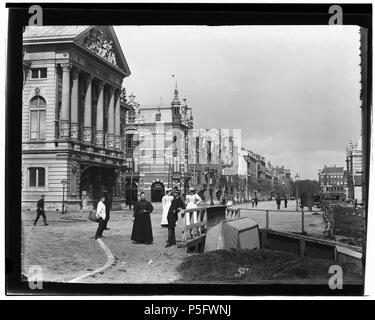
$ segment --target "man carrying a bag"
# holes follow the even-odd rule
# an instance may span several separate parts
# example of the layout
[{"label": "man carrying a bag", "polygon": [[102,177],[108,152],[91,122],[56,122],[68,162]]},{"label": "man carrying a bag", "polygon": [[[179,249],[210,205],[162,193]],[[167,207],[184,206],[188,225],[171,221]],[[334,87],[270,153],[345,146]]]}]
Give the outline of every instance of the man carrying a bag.
[{"label": "man carrying a bag", "polygon": [[98,227],[96,232],[95,239],[96,241],[98,238],[102,238],[102,234],[105,228],[106,211],[105,198],[103,195],[102,197],[98,203],[97,206],[96,217],[98,220]]}]

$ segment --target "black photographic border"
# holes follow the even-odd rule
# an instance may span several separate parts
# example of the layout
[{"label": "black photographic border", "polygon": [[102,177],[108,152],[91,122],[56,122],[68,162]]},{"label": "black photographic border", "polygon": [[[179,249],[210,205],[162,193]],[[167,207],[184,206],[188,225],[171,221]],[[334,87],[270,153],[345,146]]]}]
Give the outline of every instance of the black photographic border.
[{"label": "black photographic border", "polygon": [[[22,117],[22,41],[23,27],[27,24],[30,17],[28,10],[31,5],[40,5],[43,10],[43,25],[207,25],[211,26],[226,25],[327,25],[330,17],[329,8],[332,4],[215,4],[139,3],[95,3],[91,4],[77,3],[6,3],[9,10],[6,88],[6,114],[5,123],[6,127],[5,146],[5,215],[6,291],[7,295],[21,295],[30,294],[51,296],[60,295],[200,295],[253,296],[276,295],[288,296],[343,295],[364,295],[364,285],[344,285],[343,290],[332,290],[326,285],[288,285],[284,284],[260,285],[227,285],[143,284],[72,284],[47,282],[43,284],[43,290],[30,290],[27,282],[21,281],[21,195],[22,139],[21,135]],[[370,162],[370,122],[372,95],[372,4],[339,4],[343,10],[343,25],[360,25],[368,30],[367,75],[367,105],[362,106],[362,127],[365,146],[363,163],[365,183],[364,194],[368,205],[369,166]]]}]

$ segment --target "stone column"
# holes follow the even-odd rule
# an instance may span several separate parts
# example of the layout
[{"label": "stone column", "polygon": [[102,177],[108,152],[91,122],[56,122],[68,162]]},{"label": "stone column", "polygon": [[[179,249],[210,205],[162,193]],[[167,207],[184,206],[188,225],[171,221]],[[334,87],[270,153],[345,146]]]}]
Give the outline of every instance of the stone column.
[{"label": "stone column", "polygon": [[109,94],[110,100],[108,110],[108,122],[107,141],[107,147],[109,148],[113,148],[114,146],[114,103],[115,97],[114,90],[111,86],[109,90]]},{"label": "stone column", "polygon": [[120,113],[120,91],[116,89],[117,93],[116,102],[115,106],[114,117],[114,132],[115,136],[114,145],[116,150],[120,150],[120,137],[121,139],[120,133],[121,135],[120,128],[120,122],[121,118]]},{"label": "stone column", "polygon": [[72,79],[71,100],[71,133],[70,135],[72,139],[78,139],[78,127],[79,129],[78,120],[78,101],[79,97],[78,93],[79,83],[79,70],[75,67],[72,71]]},{"label": "stone column", "polygon": [[104,85],[102,81],[100,81],[98,85],[99,96],[98,96],[96,116],[96,131],[95,144],[98,146],[103,146],[103,122],[104,94]]},{"label": "stone column", "polygon": [[61,64],[62,70],[62,100],[60,120],[60,125],[59,136],[62,138],[69,138],[70,134],[70,78],[70,70],[72,66],[70,63]]},{"label": "stone column", "polygon": [[92,123],[91,119],[92,91],[92,84],[93,76],[89,75],[87,76],[86,89],[86,90],[84,106],[84,113],[83,138],[83,142],[88,143],[92,143]]}]

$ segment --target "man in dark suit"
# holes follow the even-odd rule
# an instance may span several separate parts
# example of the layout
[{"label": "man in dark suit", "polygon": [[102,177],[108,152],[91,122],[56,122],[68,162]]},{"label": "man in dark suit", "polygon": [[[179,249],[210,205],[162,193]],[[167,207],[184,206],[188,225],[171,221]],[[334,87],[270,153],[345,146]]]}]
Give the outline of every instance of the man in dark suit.
[{"label": "man in dark suit", "polygon": [[36,225],[38,220],[39,220],[40,216],[42,216],[44,221],[44,225],[48,225],[46,218],[46,217],[44,209],[44,202],[45,196],[43,195],[40,196],[42,197],[38,200],[37,205],[37,216],[34,222],[34,226]]},{"label": "man in dark suit", "polygon": [[174,199],[172,201],[169,209],[167,218],[168,222],[168,239],[167,243],[165,247],[168,247],[176,244],[175,233],[175,229],[176,223],[178,219],[178,212],[181,210],[186,208],[185,204],[183,200],[180,195],[180,191],[176,188],[173,193],[173,195]]},{"label": "man in dark suit", "polygon": [[103,193],[105,198],[106,216],[104,223],[104,226],[105,230],[109,230],[111,229],[107,227],[108,222],[110,218],[111,199],[111,197],[107,189],[106,190],[105,188]]}]

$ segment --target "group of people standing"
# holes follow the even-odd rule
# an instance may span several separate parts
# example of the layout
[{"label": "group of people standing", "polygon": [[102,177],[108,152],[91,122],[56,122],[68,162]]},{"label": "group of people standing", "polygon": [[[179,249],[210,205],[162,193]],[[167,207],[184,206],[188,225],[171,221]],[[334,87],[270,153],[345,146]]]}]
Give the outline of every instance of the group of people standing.
[{"label": "group of people standing", "polygon": [[[277,195],[275,201],[276,199],[277,210],[280,210],[281,204],[282,199],[281,199],[280,195]],[[288,200],[287,197],[284,197],[284,208],[288,208],[287,207]]]},{"label": "group of people standing", "polygon": [[[176,224],[178,220],[178,214],[181,210],[188,209],[197,208],[200,202],[202,201],[195,189],[191,188],[189,195],[185,196],[185,201],[182,199],[180,190],[176,188],[174,189],[167,189],[166,193],[162,199],[162,209],[161,226],[168,228],[168,234],[166,244],[165,246],[168,247],[176,244],[175,231]],[[131,240],[140,243],[150,244],[153,242],[153,238],[150,214],[153,210],[153,207],[151,203],[145,199],[145,195],[142,191],[140,195],[140,200],[135,203],[133,217],[133,226]],[[193,211],[192,220],[190,222],[190,215],[184,215],[186,225],[197,222],[197,213]]]}]

